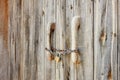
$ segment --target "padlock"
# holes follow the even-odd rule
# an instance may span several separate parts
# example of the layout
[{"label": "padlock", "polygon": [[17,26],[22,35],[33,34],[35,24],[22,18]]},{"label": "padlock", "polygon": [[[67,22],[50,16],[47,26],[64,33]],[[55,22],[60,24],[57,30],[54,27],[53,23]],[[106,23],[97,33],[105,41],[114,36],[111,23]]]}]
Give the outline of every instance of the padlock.
[{"label": "padlock", "polygon": [[57,63],[61,61],[61,59],[60,55],[56,55],[55,58],[55,60]]}]

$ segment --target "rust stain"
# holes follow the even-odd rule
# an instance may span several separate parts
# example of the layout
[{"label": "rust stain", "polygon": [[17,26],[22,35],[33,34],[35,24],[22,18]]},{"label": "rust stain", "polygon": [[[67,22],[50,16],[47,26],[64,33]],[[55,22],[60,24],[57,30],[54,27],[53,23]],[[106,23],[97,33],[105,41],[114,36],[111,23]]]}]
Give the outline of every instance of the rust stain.
[{"label": "rust stain", "polygon": [[48,58],[49,62],[50,61],[54,60],[54,55],[50,54]]},{"label": "rust stain", "polygon": [[[54,32],[56,25],[55,23],[51,23],[50,28],[50,46],[51,50],[53,47],[53,40],[52,42]],[[55,59],[54,55],[51,54],[49,57],[49,60],[54,60]]]},{"label": "rust stain", "polygon": [[73,63],[76,65],[81,63],[81,62],[79,58],[80,58],[80,54],[77,50],[76,54],[77,56],[77,60]]},{"label": "rust stain", "polygon": [[0,25],[0,36],[3,36],[4,44],[5,47],[7,47],[8,41],[8,0],[0,0],[0,22],[1,20]]},{"label": "rust stain", "polygon": [[54,32],[56,24],[54,23],[53,23],[49,26],[51,26],[50,31],[53,32]]},{"label": "rust stain", "polygon": [[108,73],[108,80],[112,80],[112,75],[111,68]]},{"label": "rust stain", "polygon": [[107,37],[105,30],[104,32],[104,28],[101,33],[99,41],[100,40],[102,44],[103,45],[104,45],[106,40],[106,35]]},{"label": "rust stain", "polygon": [[53,47],[53,43],[52,39],[53,39],[54,32],[56,25],[57,24],[53,23],[50,25],[50,41],[51,47],[50,45],[51,49]]}]

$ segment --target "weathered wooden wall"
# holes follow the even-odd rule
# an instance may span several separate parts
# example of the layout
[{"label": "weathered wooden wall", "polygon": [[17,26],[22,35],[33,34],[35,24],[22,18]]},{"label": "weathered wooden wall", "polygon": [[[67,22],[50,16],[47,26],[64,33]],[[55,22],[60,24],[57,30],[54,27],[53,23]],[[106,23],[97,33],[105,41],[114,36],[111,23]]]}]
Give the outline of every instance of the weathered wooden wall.
[{"label": "weathered wooden wall", "polygon": [[[120,0],[0,0],[0,80],[120,80],[120,26],[119,22],[120,16]],[[80,16],[80,28],[78,29],[77,46],[80,50],[80,57],[81,63],[76,65],[72,63],[71,59],[71,55],[64,56],[61,62],[57,63],[54,61],[49,61],[47,52],[45,50],[46,47],[50,48],[51,46],[60,49],[70,49],[72,41],[71,36],[72,32],[71,25],[72,19],[76,16]],[[50,32],[51,23],[54,30],[52,33]],[[51,44],[49,44],[49,40],[50,40]],[[51,33],[51,37],[50,34]]]}]

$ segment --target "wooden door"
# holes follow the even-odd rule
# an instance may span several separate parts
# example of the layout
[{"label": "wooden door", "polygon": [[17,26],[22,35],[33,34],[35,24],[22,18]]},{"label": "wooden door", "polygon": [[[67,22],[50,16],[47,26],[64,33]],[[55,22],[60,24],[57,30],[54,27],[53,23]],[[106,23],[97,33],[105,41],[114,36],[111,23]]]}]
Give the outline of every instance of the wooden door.
[{"label": "wooden door", "polygon": [[[0,80],[120,80],[120,52],[120,26],[119,28],[120,10],[119,8],[120,4],[120,0],[0,0]],[[46,48],[53,48],[62,50],[76,48],[74,49],[79,49],[79,55],[76,55],[80,62],[76,64],[72,61],[73,57],[71,53],[63,56],[61,61],[57,63],[54,59],[52,61],[48,59],[49,55],[48,56],[49,52],[44,49]],[[79,24],[75,29],[74,26],[74,19],[77,19]],[[78,22],[75,21],[75,27]]]}]

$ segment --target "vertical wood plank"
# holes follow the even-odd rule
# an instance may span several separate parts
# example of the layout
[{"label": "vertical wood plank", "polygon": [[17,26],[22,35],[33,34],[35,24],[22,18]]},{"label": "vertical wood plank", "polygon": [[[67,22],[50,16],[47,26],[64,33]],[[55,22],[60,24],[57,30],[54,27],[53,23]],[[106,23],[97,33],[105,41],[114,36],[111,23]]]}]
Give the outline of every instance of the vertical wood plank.
[{"label": "vertical wood plank", "polygon": [[[44,31],[45,37],[45,47],[48,48],[54,47],[55,49],[56,43],[56,33],[55,35],[56,27],[57,27],[56,24],[56,0],[51,0],[53,1],[49,0],[46,0],[45,9],[45,15],[46,13],[45,22],[45,33]],[[56,65],[55,60],[49,61],[47,51],[45,51],[44,55],[45,53],[45,80],[55,80],[56,79],[56,75],[55,77],[56,73]],[[54,32],[51,31],[51,27],[55,28],[54,29]],[[50,45],[49,46],[46,44],[50,43]],[[50,40],[49,42],[49,39],[47,37],[49,36]],[[49,34],[47,33],[50,32]]]},{"label": "vertical wood plank", "polygon": [[97,80],[115,80],[113,79],[117,80],[117,65],[116,67],[117,63],[117,41],[115,35],[114,37],[114,32],[116,35],[117,29],[117,23],[116,19],[117,21],[116,15],[117,17],[117,6],[116,1],[118,0],[95,0],[94,3],[94,79]]},{"label": "vertical wood plank", "polygon": [[35,0],[30,1],[26,0],[25,1],[19,0],[15,1],[17,0],[11,0],[9,1],[10,7],[10,17],[9,26],[10,24],[9,31],[9,41],[10,57],[10,79],[13,80],[25,80],[29,79],[31,80],[36,79],[36,62],[35,45],[35,14],[35,4],[36,4]]},{"label": "vertical wood plank", "polygon": [[120,7],[119,9],[120,5],[120,0],[118,0],[118,20],[117,18],[118,22],[117,35],[117,45],[118,53],[117,51],[118,55],[118,72],[117,70],[118,74],[118,80],[120,79]]},{"label": "vertical wood plank", "polygon": [[111,71],[109,71],[108,76],[108,80],[119,80],[118,77],[118,72],[117,74],[118,69],[117,65],[118,63],[118,59],[117,46],[117,29],[118,27],[117,22],[118,18],[117,20],[118,12],[118,3],[117,5],[118,1],[116,0],[112,0],[112,5],[111,3],[112,7],[112,43],[111,48],[112,46],[111,51]]},{"label": "vertical wood plank", "polygon": [[[57,27],[60,25],[58,25],[59,21],[59,14],[58,14],[60,3],[61,0],[57,0],[56,5],[56,12],[57,10],[56,14],[57,12],[56,17],[56,24],[57,22],[56,27],[56,49],[59,49],[60,47],[60,30],[58,30],[62,28],[60,27],[61,28]],[[56,61],[56,73],[55,77],[56,75],[56,80],[60,80],[60,63],[57,63]]]},{"label": "vertical wood plank", "polygon": [[35,23],[38,23],[38,28],[39,26],[38,31],[38,47],[37,56],[38,54],[37,59],[37,67],[38,73],[37,71],[38,76],[37,74],[37,80],[45,80],[45,49],[44,51],[45,47],[45,15],[46,17],[45,6],[46,0],[36,0],[38,1],[37,6],[39,7],[38,10],[38,14],[37,18],[38,16],[38,21]]},{"label": "vertical wood plank", "polygon": [[[72,32],[70,31],[71,23],[71,22],[74,16],[80,16],[80,28],[78,34],[79,34],[78,37],[78,47],[80,50],[80,54],[81,62],[77,67],[72,63],[70,61],[70,80],[79,80],[77,79],[86,80],[93,80],[93,73],[92,75],[93,71],[93,2],[91,0],[87,1],[77,0],[70,0],[72,1],[67,1],[66,4],[66,34],[67,34],[66,38],[67,42],[66,41],[67,45],[66,45],[69,49],[70,47],[69,43],[70,44],[71,43],[70,36],[71,38],[69,31]],[[89,37],[86,35],[90,34],[90,36]],[[89,22],[89,26],[88,24]],[[89,68],[88,66],[89,64]],[[69,79],[69,76],[68,77]]]},{"label": "vertical wood plank", "polygon": [[36,56],[35,49],[35,12],[36,6],[35,8],[36,4],[36,0],[29,0],[29,20],[28,24],[29,30],[29,47],[28,45],[29,51],[28,50],[29,54],[28,52],[29,56],[29,60],[28,58],[29,66],[29,74],[30,80],[36,80],[36,65],[35,60],[36,62],[36,58],[35,54]]},{"label": "vertical wood plank", "polygon": [[9,44],[10,60],[10,79],[11,79],[15,80],[20,79],[20,26],[21,28],[20,23],[20,21],[21,17],[20,19],[21,13],[21,3],[20,5],[21,1],[19,0],[17,1],[11,0],[9,2],[9,4],[13,4],[8,6],[10,6],[9,9],[9,14],[10,12],[9,19],[9,42],[8,40]]},{"label": "vertical wood plank", "polygon": [[[108,30],[107,26],[110,26],[109,24],[107,25],[108,15],[107,17],[108,11],[108,0],[104,1],[103,0],[99,1],[100,0],[95,0],[94,11],[95,12],[94,15],[95,15],[94,20],[94,69],[95,67],[94,72],[94,79],[97,80],[107,80],[107,76],[109,71],[110,66],[109,68],[110,64],[110,52],[109,52],[111,47],[109,48],[108,49],[108,44],[111,45],[111,41],[110,37],[112,36],[110,34],[111,30],[111,26],[110,29]],[[106,37],[107,34],[107,41],[103,44],[105,44],[105,46],[101,45],[102,41],[100,38],[103,33],[105,33],[103,37]],[[109,16],[110,18],[110,22],[111,20],[111,16]],[[111,10],[110,4],[109,7]]]},{"label": "vertical wood plank", "polygon": [[22,0],[21,5],[21,29],[20,33],[21,33],[20,37],[21,41],[21,53],[20,58],[21,56],[20,68],[21,72],[20,70],[20,78],[21,80],[25,80],[30,79],[30,72],[29,65],[30,67],[29,62],[29,0],[23,0],[25,1]]},{"label": "vertical wood plank", "polygon": [[[71,40],[70,35],[71,37],[70,31],[71,33],[70,29],[71,31],[71,22],[73,15],[73,0],[66,0],[66,29],[65,34],[66,34],[65,38],[66,42],[66,48],[69,49],[71,48],[71,44],[70,46],[71,43]],[[65,64],[66,64],[65,68],[66,72],[65,71],[66,80],[71,80],[72,73],[71,70],[71,59],[70,55],[68,55],[64,58],[66,58],[65,61],[66,59]],[[74,74],[74,73],[73,72],[73,74]]]},{"label": "vertical wood plank", "polygon": [[[66,10],[65,12],[66,8],[65,10],[66,0],[57,0],[57,5],[56,3],[57,7],[57,11],[56,9],[57,13],[56,11],[57,15],[56,24],[56,48],[59,49],[64,50],[65,48],[65,30],[66,20],[65,22],[66,14]],[[66,57],[62,56],[61,58],[61,62],[57,63],[56,64],[56,80],[65,80],[65,67],[66,63],[65,65],[65,59],[64,58]]]},{"label": "vertical wood plank", "polygon": [[9,64],[9,60],[8,45],[8,12],[9,14],[8,10],[9,6],[8,5],[8,0],[0,0],[0,80],[9,80],[10,76],[8,75],[10,74],[9,70],[10,70]]},{"label": "vertical wood plank", "polygon": [[[71,9],[73,13],[72,14],[70,21],[70,28],[72,25],[72,19],[76,16],[80,16],[80,2],[82,1],[78,0],[74,0],[71,2],[73,2],[71,6]],[[78,76],[79,68],[76,66],[81,66],[79,65],[73,64],[72,60],[70,58],[70,67],[71,65],[70,70],[70,79],[73,80],[77,80],[78,78]],[[70,35],[69,37],[72,43],[71,35],[72,33],[72,29],[70,29],[71,34]],[[75,39],[78,40],[80,38]],[[79,45],[79,41],[77,44]],[[79,76],[82,77],[80,74]],[[79,31],[78,32],[79,34]],[[71,46],[71,45],[70,44],[70,46]],[[78,46],[77,47],[78,49]],[[72,56],[71,57],[72,59]]]},{"label": "vertical wood plank", "polygon": [[80,57],[81,61],[79,69],[79,71],[80,69],[79,74],[81,74],[81,77],[79,76],[78,74],[79,78],[81,78],[83,79],[81,80],[93,80],[93,30],[94,32],[93,27],[93,0],[81,0],[80,3],[80,19],[81,17],[80,22],[79,37],[79,46],[78,46],[80,50]]}]

